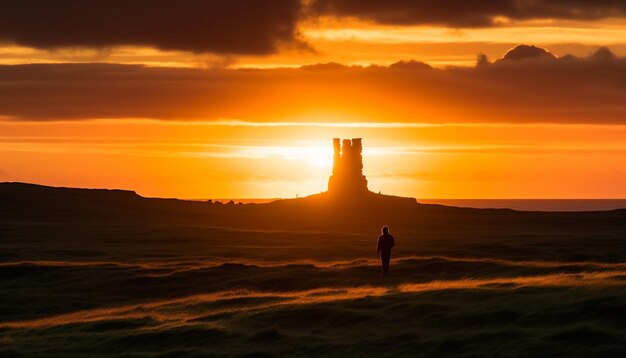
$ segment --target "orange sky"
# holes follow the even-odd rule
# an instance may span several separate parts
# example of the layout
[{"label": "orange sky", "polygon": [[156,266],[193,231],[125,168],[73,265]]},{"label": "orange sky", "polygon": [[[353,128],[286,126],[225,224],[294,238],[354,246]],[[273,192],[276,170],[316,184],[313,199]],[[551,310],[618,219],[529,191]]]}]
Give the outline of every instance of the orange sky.
[{"label": "orange sky", "polygon": [[550,124],[500,125],[496,124],[396,127],[392,125],[377,127],[370,123],[347,127],[285,125],[281,126],[218,125],[208,122],[196,123],[141,120],[107,121],[108,120],[36,123],[4,123],[0,125],[3,136],[0,140],[0,161],[3,165],[2,180],[15,180],[65,186],[131,188],[144,195],[191,198],[264,198],[301,196],[325,190],[331,167],[331,136],[359,136],[365,138],[365,170],[372,190],[399,195],[409,195],[424,198],[518,198],[623,197],[626,177],[626,125],[582,125]]},{"label": "orange sky", "polygon": [[[564,7],[520,7],[521,1],[509,0],[519,11],[482,7],[450,14],[429,8],[427,2],[389,1],[389,10],[375,3],[333,0],[280,0],[283,11],[266,10],[262,2],[251,7],[251,34],[199,26],[206,36],[200,36],[190,19],[188,39],[183,31],[175,38],[149,22],[152,12],[137,20],[147,32],[115,37],[97,29],[75,29],[81,36],[70,33],[43,33],[19,24],[0,29],[0,181],[19,181],[59,186],[133,189],[145,196],[192,198],[266,198],[304,196],[325,190],[331,167],[332,137],[363,137],[365,170],[372,191],[421,198],[626,198],[626,52],[626,10],[564,1]],[[213,10],[234,21],[246,21],[246,7],[236,1]],[[100,12],[86,6],[82,11],[96,23]],[[19,19],[20,5],[0,5]],[[133,15],[134,7],[115,0],[112,4]],[[578,5],[596,15],[578,18]],[[521,42],[547,50],[520,47],[504,55]],[[60,9],[58,19],[72,23]],[[477,54],[487,55],[477,66]]]}]

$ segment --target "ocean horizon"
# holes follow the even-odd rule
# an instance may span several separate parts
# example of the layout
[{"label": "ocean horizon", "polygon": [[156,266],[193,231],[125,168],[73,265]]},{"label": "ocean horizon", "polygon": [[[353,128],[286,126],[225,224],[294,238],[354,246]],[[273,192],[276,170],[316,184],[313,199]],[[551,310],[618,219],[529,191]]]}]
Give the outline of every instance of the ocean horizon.
[{"label": "ocean horizon", "polygon": [[626,199],[418,199],[418,202],[426,204],[436,204],[452,206],[475,208],[487,208],[510,209],[524,211],[605,211],[626,208]]}]

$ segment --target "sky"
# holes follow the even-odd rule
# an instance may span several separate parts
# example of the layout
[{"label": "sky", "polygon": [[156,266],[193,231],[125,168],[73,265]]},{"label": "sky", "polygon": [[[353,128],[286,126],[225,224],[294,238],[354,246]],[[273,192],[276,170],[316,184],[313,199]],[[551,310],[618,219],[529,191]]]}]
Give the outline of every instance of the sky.
[{"label": "sky", "polygon": [[363,138],[365,174],[371,191],[422,198],[626,198],[626,2],[609,0],[446,0],[436,1],[408,0],[91,0],[24,0],[0,2],[0,181],[17,181],[56,186],[129,189],[145,196],[196,199],[223,198],[285,198],[325,192],[332,165],[332,137]]}]

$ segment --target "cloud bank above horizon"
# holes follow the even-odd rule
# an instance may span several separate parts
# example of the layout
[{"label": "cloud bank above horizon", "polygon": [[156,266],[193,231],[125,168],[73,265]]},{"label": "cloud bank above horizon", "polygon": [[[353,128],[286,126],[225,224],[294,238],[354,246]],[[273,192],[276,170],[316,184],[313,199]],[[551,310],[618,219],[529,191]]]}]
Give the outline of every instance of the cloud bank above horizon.
[{"label": "cloud bank above horizon", "polygon": [[349,66],[333,63],[304,66],[294,69],[283,68],[262,70],[158,68],[133,65],[105,64],[45,64],[0,66],[0,116],[16,120],[73,120],[103,118],[143,118],[167,120],[202,120],[207,121],[228,119],[254,122],[307,121],[454,123],[477,122],[526,123],[603,123],[626,124],[626,58],[616,56],[606,47],[586,57],[567,56],[557,57],[544,49],[521,44],[493,62],[482,55],[475,68],[434,68],[420,61],[404,61],[385,66]]}]

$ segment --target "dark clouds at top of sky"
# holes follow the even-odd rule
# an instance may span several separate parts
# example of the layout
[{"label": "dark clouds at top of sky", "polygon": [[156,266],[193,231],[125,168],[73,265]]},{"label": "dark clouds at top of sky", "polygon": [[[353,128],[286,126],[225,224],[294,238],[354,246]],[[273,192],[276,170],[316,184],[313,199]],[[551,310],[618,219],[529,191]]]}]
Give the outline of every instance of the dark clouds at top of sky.
[{"label": "dark clouds at top of sky", "polygon": [[350,16],[390,25],[415,25],[426,24],[443,25],[453,27],[479,27],[496,25],[495,17],[503,17],[514,20],[549,19],[594,20],[612,17],[624,17],[626,13],[626,2],[619,0],[435,0],[315,0],[311,7],[312,12],[319,15],[340,16]]},{"label": "dark clouds at top of sky", "polygon": [[343,121],[342,117],[333,117],[333,113],[350,113],[350,120],[363,121],[445,123],[472,122],[543,123],[626,123],[626,58],[617,57],[605,48],[585,58],[570,56],[555,58],[539,51],[522,47],[517,49],[501,60],[490,63],[483,58],[479,67],[434,69],[419,62],[406,62],[390,66],[350,67],[337,64],[305,67],[297,69],[273,69],[259,70],[156,68],[131,65],[97,64],[56,64],[0,66],[0,116],[12,117],[16,120],[75,120],[97,118],[148,118],[170,120],[208,120],[231,119],[251,121],[300,121],[310,115],[323,114],[312,120]]},{"label": "dark clouds at top of sky", "polygon": [[26,46],[45,49],[68,47],[81,47],[98,48],[125,45],[144,45],[166,50],[180,50],[201,53],[206,52],[222,54],[266,54],[276,52],[279,43],[297,44],[297,23],[301,10],[300,0],[76,0],[18,0],[0,2],[0,41],[11,42]]},{"label": "dark clouds at top of sky", "polygon": [[494,17],[505,17],[515,20],[540,19],[566,19],[587,20],[626,16],[626,2],[610,0],[440,0],[434,1],[414,0],[184,0],[18,0],[0,2],[0,41],[42,49],[72,47],[101,48],[126,45],[155,47],[160,49],[229,55],[253,54],[262,55],[277,52],[281,44],[306,46],[298,34],[299,21],[325,15],[338,17],[351,16],[384,24],[407,25],[434,24],[455,27],[494,26]]}]

